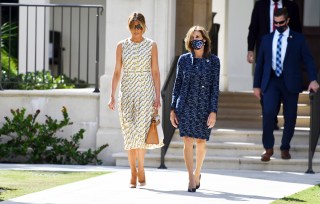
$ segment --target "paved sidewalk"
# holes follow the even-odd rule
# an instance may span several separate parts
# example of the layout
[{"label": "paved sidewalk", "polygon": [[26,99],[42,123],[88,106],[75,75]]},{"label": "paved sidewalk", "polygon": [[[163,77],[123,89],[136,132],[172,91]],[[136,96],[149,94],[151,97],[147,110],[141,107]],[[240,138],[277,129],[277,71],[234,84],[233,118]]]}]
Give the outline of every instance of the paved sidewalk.
[{"label": "paved sidewalk", "polygon": [[320,173],[312,174],[281,172],[268,172],[236,170],[204,170],[202,174],[201,186],[196,193],[187,193],[188,177],[185,169],[173,169],[161,170],[153,168],[146,168],[147,185],[144,187],[133,189],[128,188],[130,174],[128,168],[123,168],[103,166],[86,166],[52,165],[0,164],[0,169],[32,170],[67,171],[112,171],[112,173],[61,186],[9,200],[1,202],[1,204],[113,204],[122,203],[131,204],[135,203],[144,204],[161,204],[165,203],[184,204],[194,203],[209,204],[215,203],[219,204],[250,203],[254,204],[269,203],[276,199],[284,197],[312,186],[320,183]]}]

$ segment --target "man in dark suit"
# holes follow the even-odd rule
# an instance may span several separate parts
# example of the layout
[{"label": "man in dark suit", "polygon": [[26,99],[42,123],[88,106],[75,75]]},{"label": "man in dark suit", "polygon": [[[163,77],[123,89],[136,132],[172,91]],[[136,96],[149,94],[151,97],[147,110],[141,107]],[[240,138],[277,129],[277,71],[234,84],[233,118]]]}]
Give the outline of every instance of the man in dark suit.
[{"label": "man in dark suit", "polygon": [[273,132],[274,118],[277,114],[277,106],[281,100],[283,104],[285,123],[280,147],[282,160],[292,158],[289,152],[291,139],[293,137],[297,114],[297,106],[299,94],[303,90],[302,81],[303,83],[301,63],[305,63],[310,83],[308,89],[316,92],[320,86],[317,82],[316,69],[314,62],[305,40],[304,36],[300,33],[294,31],[288,26],[290,19],[286,8],[282,8],[274,13],[274,23],[276,27],[276,31],[272,33],[265,35],[262,39],[258,54],[255,71],[253,88],[254,94],[259,100],[262,94],[263,96],[263,134],[262,139],[263,145],[266,151],[261,157],[261,161],[269,161],[273,154],[274,138]]},{"label": "man in dark suit", "polygon": [[[291,29],[297,32],[301,32],[302,30],[301,26],[298,6],[295,2],[288,0],[258,0],[255,4],[252,13],[247,40],[248,46],[247,61],[252,64],[254,61],[254,49],[258,53],[262,37],[266,34],[270,33],[274,31],[273,18],[273,12],[279,8],[286,7],[288,11],[290,19],[289,25],[290,29]],[[274,129],[279,129],[278,125],[277,114],[274,120]],[[278,113],[281,106],[281,101],[278,105]],[[261,106],[263,106],[263,103],[261,99]]]},{"label": "man in dark suit", "polygon": [[294,31],[298,32],[302,32],[298,6],[294,1],[286,0],[258,0],[255,4],[252,13],[247,40],[248,44],[248,51],[247,60],[250,64],[254,62],[254,49],[256,46],[256,53],[258,53],[259,48],[262,37],[266,34],[270,33],[274,31],[273,26],[273,14],[275,3],[280,8],[286,7],[288,14],[290,18],[289,27]]}]

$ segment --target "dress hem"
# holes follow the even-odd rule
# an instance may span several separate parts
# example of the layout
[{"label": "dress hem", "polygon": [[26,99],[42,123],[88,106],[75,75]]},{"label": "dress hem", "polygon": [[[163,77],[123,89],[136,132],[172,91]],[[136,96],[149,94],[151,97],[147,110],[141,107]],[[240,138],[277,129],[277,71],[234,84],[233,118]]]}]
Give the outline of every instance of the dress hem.
[{"label": "dress hem", "polygon": [[124,150],[140,149],[155,149],[163,147],[164,145],[163,141],[162,141],[158,144],[146,144],[142,147],[138,147],[126,148]]}]

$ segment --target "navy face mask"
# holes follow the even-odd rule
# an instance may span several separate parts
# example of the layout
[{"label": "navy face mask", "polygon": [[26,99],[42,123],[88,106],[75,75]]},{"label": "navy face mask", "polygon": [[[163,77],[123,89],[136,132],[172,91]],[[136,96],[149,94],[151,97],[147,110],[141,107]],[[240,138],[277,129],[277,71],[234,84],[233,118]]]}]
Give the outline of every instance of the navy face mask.
[{"label": "navy face mask", "polygon": [[198,50],[202,48],[204,44],[204,41],[202,40],[192,40],[191,43],[192,48],[196,50]]}]

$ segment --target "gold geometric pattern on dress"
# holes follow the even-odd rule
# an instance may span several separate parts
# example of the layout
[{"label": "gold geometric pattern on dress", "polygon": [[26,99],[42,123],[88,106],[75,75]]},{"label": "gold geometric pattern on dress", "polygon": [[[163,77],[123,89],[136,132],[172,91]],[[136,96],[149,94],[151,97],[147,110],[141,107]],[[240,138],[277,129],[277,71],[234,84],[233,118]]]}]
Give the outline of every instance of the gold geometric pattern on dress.
[{"label": "gold geometric pattern on dress", "polygon": [[122,40],[122,58],[123,70],[120,84],[119,105],[119,113],[121,126],[124,137],[124,149],[127,150],[140,148],[151,149],[162,147],[163,143],[159,145],[151,145],[144,143],[150,126],[153,109],[154,98],[155,94],[154,85],[151,72],[151,60],[152,40],[145,38],[141,43],[135,43],[128,39]]}]

